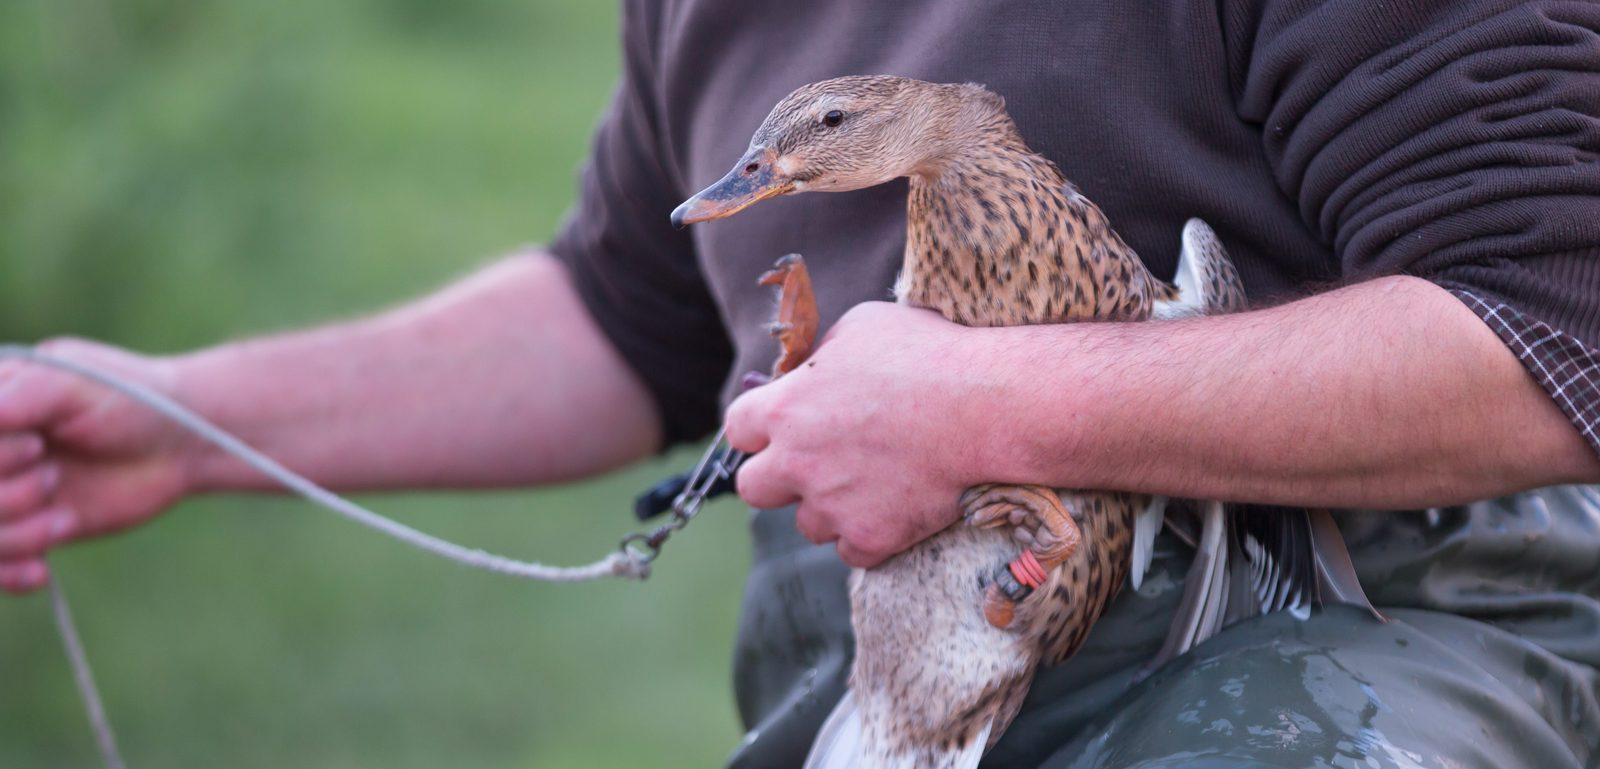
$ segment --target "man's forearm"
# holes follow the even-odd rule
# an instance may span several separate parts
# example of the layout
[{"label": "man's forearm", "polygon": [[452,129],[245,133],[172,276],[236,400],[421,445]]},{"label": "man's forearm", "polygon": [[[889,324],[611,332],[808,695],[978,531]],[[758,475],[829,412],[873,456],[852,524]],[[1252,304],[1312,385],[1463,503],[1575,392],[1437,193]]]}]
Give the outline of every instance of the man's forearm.
[{"label": "man's forearm", "polygon": [[1398,508],[1437,506],[1560,482],[1600,481],[1600,460],[1486,325],[1450,293],[1416,278],[1386,278],[1269,309],[1233,315],[1151,323],[1093,323],[997,328],[959,327],[928,311],[867,302],[837,320],[805,367],[736,399],[727,415],[729,441],[740,450],[759,452],[743,465],[738,480],[740,496],[759,508],[798,503],[797,527],[814,542],[838,541],[839,552],[852,566],[869,567],[959,520],[958,498],[971,486],[994,482],[1166,494],[1179,497],[1316,506]]},{"label": "man's forearm", "polygon": [[[652,452],[660,442],[658,421],[647,393],[583,310],[561,266],[545,254],[510,257],[422,301],[367,319],[289,335],[232,343],[174,360],[178,397],[291,467],[338,488],[477,487],[564,481],[614,468]],[[194,484],[205,491],[265,487],[259,476],[226,457],[206,452],[193,462]]]},{"label": "man's forearm", "polygon": [[997,441],[995,480],[1045,482],[1074,487],[1136,490],[1188,497],[1286,504],[1399,508],[1461,502],[1552,483],[1600,480],[1600,461],[1540,387],[1482,321],[1446,291],[1420,280],[1390,277],[1277,307],[1231,316],[1146,324],[1113,324],[981,330],[975,347],[989,372],[1002,372],[1003,432],[1015,438]]}]

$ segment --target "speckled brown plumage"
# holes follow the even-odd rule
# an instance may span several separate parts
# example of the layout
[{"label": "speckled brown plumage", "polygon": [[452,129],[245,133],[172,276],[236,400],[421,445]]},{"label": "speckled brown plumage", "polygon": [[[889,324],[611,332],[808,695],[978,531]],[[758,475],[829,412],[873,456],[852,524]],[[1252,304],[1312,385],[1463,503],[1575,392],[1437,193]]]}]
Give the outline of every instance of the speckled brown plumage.
[{"label": "speckled brown plumage", "polygon": [[[1072,187],[1051,162],[1029,151],[1020,142],[996,138],[985,150],[952,160],[940,175],[912,178],[908,200],[908,242],[897,294],[901,302],[938,311],[950,320],[971,326],[998,326],[1097,320],[1142,320],[1149,317],[1155,299],[1172,297],[1173,289],[1151,277],[1139,259],[1110,226],[1101,210]],[[1000,136],[1015,130],[1005,118],[986,129]]]},{"label": "speckled brown plumage", "polygon": [[[1152,276],[1095,205],[1078,193],[1052,162],[1029,150],[996,95],[976,85],[928,83],[893,77],[849,77],[803,86],[779,103],[757,130],[748,150],[727,176],[673,211],[680,225],[728,216],[767,197],[795,192],[857,189],[909,176],[907,247],[896,294],[901,303],[933,309],[958,324],[981,326],[1148,319],[1159,303],[1178,299],[1177,290]],[[1039,662],[1062,662],[1076,651],[1128,576],[1135,513],[1149,501],[1140,495],[987,484],[971,490],[961,498],[965,519],[873,569],[851,574],[851,604],[857,647],[850,694],[825,725],[807,766],[971,767],[1014,717]],[[999,592],[998,571],[1019,554],[1019,542],[1037,556],[1046,578],[1030,597],[1015,603]]]},{"label": "speckled brown plumage", "polygon": [[[980,121],[953,129],[969,142],[966,152],[955,153],[932,174],[912,176],[909,193],[907,246],[896,296],[902,303],[936,310],[954,322],[977,327],[1108,320],[1137,321],[1151,317],[1157,299],[1176,299],[1175,289],[1155,279],[1111,226],[1103,212],[1070,184],[1055,165],[1027,148],[1007,114],[994,101],[973,97],[976,104],[992,107]],[[1051,515],[1052,500],[1077,525],[1080,542],[1051,571],[1049,581],[1022,603],[1013,628],[1036,648],[1021,652],[1032,663],[1015,667],[996,685],[1003,696],[968,695],[973,704],[955,710],[954,732],[971,733],[976,722],[994,722],[989,740],[997,739],[1020,705],[1038,660],[1055,665],[1074,654],[1127,578],[1134,515],[1150,501],[1138,495],[1030,487],[1011,504],[980,519],[968,502],[969,520],[910,550],[900,560],[919,561],[968,536],[962,528]],[[891,610],[874,602],[858,584],[853,608],[862,615],[878,616]],[[870,637],[864,644],[858,637],[858,659],[873,658]],[[1039,536],[1042,522],[1035,520],[1024,532]]]}]

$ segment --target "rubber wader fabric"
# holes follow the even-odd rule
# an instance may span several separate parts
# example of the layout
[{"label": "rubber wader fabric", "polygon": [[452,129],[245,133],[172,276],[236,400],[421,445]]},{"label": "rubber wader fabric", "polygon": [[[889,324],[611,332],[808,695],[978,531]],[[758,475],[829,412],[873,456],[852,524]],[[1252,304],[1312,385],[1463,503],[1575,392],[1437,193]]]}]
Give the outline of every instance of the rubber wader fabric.
[{"label": "rubber wader fabric", "polygon": [[[1133,677],[1161,646],[1191,554],[1170,535],[1162,535],[1151,575],[1138,593],[1127,586],[1074,659],[1038,674],[1023,710],[982,766],[1064,769],[1155,767],[1341,767],[1475,769],[1550,769],[1595,766],[1600,757],[1600,600],[1600,492],[1592,487],[1558,487],[1465,506],[1428,511],[1339,513],[1339,520],[1368,594],[1392,619],[1385,625],[1344,606],[1320,610],[1303,622],[1280,614],[1237,624],[1134,686]],[[754,513],[755,560],[746,590],[735,660],[735,690],[748,734],[730,760],[730,767],[771,769],[800,766],[816,730],[845,688],[852,651],[845,580],[848,571],[829,548],[810,545],[794,531],[792,509]]]}]

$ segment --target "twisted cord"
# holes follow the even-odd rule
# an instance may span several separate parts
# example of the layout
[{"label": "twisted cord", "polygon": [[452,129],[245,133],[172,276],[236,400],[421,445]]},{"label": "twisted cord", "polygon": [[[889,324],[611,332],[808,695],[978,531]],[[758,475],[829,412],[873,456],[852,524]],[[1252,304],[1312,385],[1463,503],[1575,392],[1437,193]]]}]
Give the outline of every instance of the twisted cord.
[{"label": "twisted cord", "polygon": [[147,407],[231,455],[305,499],[353,521],[409,545],[468,567],[529,580],[556,582],[578,582],[610,577],[642,579],[648,576],[648,567],[618,550],[591,564],[573,567],[560,567],[521,561],[454,544],[392,520],[329,491],[289,469],[160,392],[87,365],[42,353],[32,347],[0,344],[0,359],[19,359],[65,371],[114,390]]},{"label": "twisted cord", "polygon": [[57,575],[53,575],[49,587],[49,596],[56,624],[72,669],[75,682],[81,696],[104,763],[107,769],[124,769],[125,765],[121,757],[114,734],[105,713],[103,704],[69,606]]}]

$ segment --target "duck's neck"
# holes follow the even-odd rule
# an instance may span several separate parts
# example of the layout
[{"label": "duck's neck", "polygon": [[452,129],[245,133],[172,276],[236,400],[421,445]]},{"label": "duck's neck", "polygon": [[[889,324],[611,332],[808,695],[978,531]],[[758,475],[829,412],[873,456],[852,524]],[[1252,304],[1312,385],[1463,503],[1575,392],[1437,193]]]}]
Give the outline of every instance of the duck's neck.
[{"label": "duck's neck", "polygon": [[1001,113],[998,120],[954,138],[911,176],[908,200],[908,238],[898,293],[901,302],[935,309],[952,320],[970,325],[1003,325],[1045,322],[1081,315],[1070,306],[1076,298],[1092,294],[1091,277],[1077,269],[1076,260],[1058,256],[1074,246],[1065,239],[1090,236],[1089,228],[1067,224],[1103,218],[1091,203],[1076,193],[1054,164],[1026,147],[1010,120]]},{"label": "duck's neck", "polygon": [[1008,118],[1001,116],[1003,122],[944,141],[942,149],[917,166],[909,177],[914,209],[919,195],[927,202],[970,205],[982,210],[986,204],[1024,201],[1042,194],[1045,188],[1066,188],[1071,187],[1055,165],[1027,147]]}]

